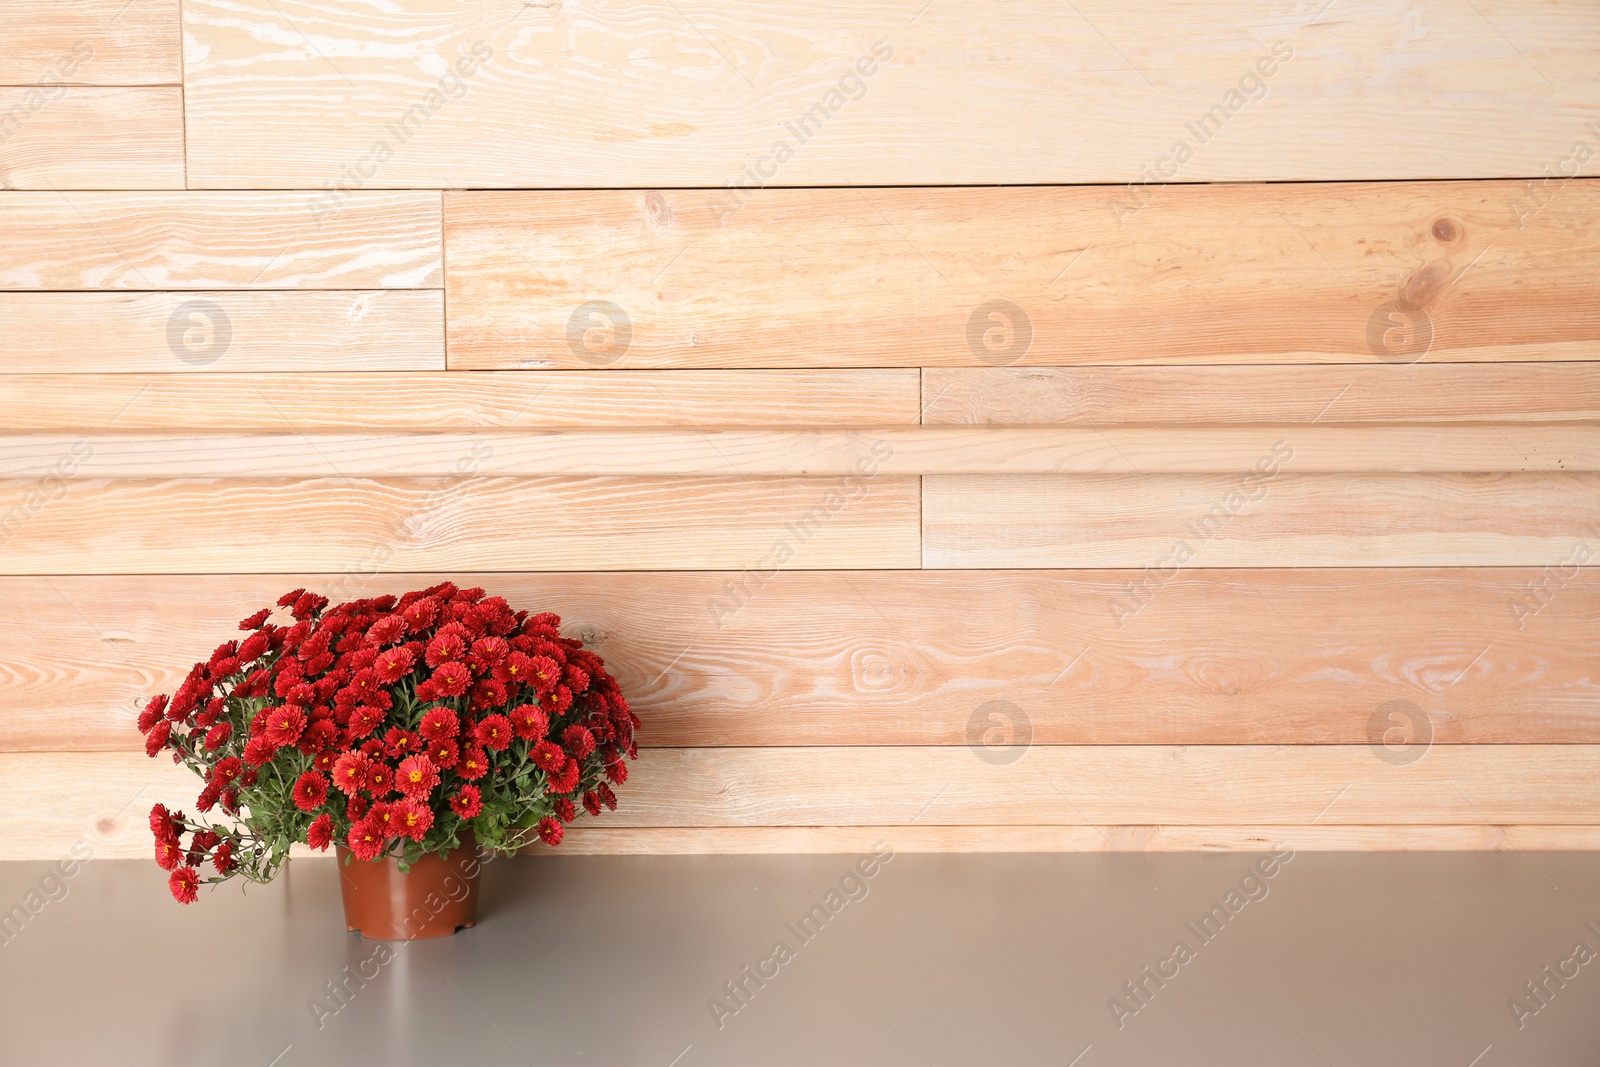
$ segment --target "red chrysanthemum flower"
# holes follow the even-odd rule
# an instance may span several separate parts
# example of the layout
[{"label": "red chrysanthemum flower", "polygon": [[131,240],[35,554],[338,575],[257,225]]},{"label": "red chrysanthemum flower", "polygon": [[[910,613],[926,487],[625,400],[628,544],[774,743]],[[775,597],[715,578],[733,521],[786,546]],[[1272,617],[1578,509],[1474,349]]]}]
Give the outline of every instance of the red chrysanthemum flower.
[{"label": "red chrysanthemum flower", "polygon": [[570,798],[562,796],[556,799],[553,806],[557,818],[564,822],[571,822],[576,816],[575,808]]},{"label": "red chrysanthemum flower", "polygon": [[230,739],[232,732],[232,725],[225,721],[216,724],[207,732],[204,743],[207,750],[214,750],[221,747]]},{"label": "red chrysanthemum flower", "polygon": [[606,765],[606,775],[614,783],[621,784],[627,782],[628,772],[626,765],[622,759],[618,758],[613,762]]},{"label": "red chrysanthemum flower", "polygon": [[352,826],[347,837],[347,844],[350,850],[358,860],[368,861],[378,859],[387,844],[387,839],[377,820],[368,815]]},{"label": "red chrysanthemum flower", "polygon": [[531,657],[530,676],[525,680],[525,684],[532,684],[541,695],[550,693],[561,680],[561,666],[548,655],[541,654]]},{"label": "red chrysanthemum flower", "polygon": [[580,693],[588,689],[590,684],[590,677],[587,672],[570,661],[563,669],[562,682],[575,693]]},{"label": "red chrysanthemum flower", "polygon": [[581,760],[590,755],[595,749],[595,742],[592,733],[582,725],[574,724],[567,727],[562,733],[562,741],[563,745],[573,758]]},{"label": "red chrysanthemum flower", "polygon": [[211,830],[199,830],[194,833],[192,842],[186,858],[188,864],[192,866],[199,866],[204,860],[208,852],[220,842],[220,836]]},{"label": "red chrysanthemum flower", "polygon": [[428,642],[425,652],[425,661],[429,667],[436,668],[445,663],[457,661],[466,653],[468,635],[465,629],[458,624],[453,623],[445,626]]},{"label": "red chrysanthemum flower", "polygon": [[168,703],[168,697],[164,694],[159,694],[150,700],[140,714],[138,721],[138,728],[141,733],[148,733],[157,723],[161,721]]},{"label": "red chrysanthemum flower", "polygon": [[478,723],[474,731],[474,737],[480,745],[492,751],[500,751],[507,747],[515,736],[511,722],[505,715],[495,714],[486,717]]},{"label": "red chrysanthemum flower", "polygon": [[174,837],[158,838],[155,842],[155,858],[158,865],[164,870],[171,871],[180,865],[184,854],[178,839]]},{"label": "red chrysanthemum flower", "polygon": [[486,753],[482,748],[475,745],[469,745],[461,756],[460,762],[456,770],[460,777],[469,781],[475,781],[481,779],[488,771],[489,767]]},{"label": "red chrysanthemum flower", "polygon": [[380,710],[364,704],[351,712],[348,728],[349,734],[352,739],[361,739],[369,736],[379,729],[386,719],[386,714]]},{"label": "red chrysanthemum flower", "polygon": [[335,763],[333,775],[333,784],[344,793],[353,797],[365,784],[371,763],[368,757],[358,752],[345,752]]},{"label": "red chrysanthemum flower", "polygon": [[533,704],[523,704],[512,710],[510,716],[516,736],[524,740],[534,740],[543,738],[548,730],[548,718],[544,711]]},{"label": "red chrysanthemum flower", "polygon": [[271,635],[267,630],[260,630],[241,642],[238,653],[238,657],[241,662],[246,664],[254,662],[262,657],[270,647]]},{"label": "red chrysanthemum flower", "polygon": [[203,813],[208,812],[214,808],[222,793],[222,788],[217,782],[209,782],[202,789],[196,801],[196,809]]},{"label": "red chrysanthemum flower", "polygon": [[173,870],[169,878],[169,888],[176,901],[185,904],[193,903],[198,897],[199,878],[197,868],[185,866]]},{"label": "red chrysanthemum flower", "polygon": [[364,639],[364,646],[371,648],[379,648],[401,640],[405,635],[405,621],[397,616],[389,615],[375,621],[367,630]]},{"label": "red chrysanthemum flower", "polygon": [[307,591],[303,588],[297,588],[280,597],[276,603],[278,607],[289,608],[293,606]]},{"label": "red chrysanthemum flower", "polygon": [[440,664],[429,680],[434,690],[443,696],[458,697],[465,693],[472,680],[472,674],[462,663],[451,661]]},{"label": "red chrysanthemum flower", "polygon": [[336,761],[343,753],[329,749],[318,753],[313,760],[313,768],[331,776]]},{"label": "red chrysanthemum flower", "polygon": [[601,812],[601,802],[596,792],[592,791],[587,791],[583,793],[582,801],[586,812],[592,816],[598,816]]},{"label": "red chrysanthemum flower", "polygon": [[375,798],[387,795],[393,785],[393,769],[387,764],[373,759],[369,766],[364,786],[365,790]]},{"label": "red chrysanthemum flower", "polygon": [[560,747],[550,741],[539,741],[530,752],[534,764],[548,773],[553,773],[560,770],[567,763],[567,756]]},{"label": "red chrysanthemum flower", "polygon": [[413,841],[421,841],[433,825],[435,817],[434,812],[425,804],[418,800],[407,797],[391,805],[393,830],[397,833],[405,836]]},{"label": "red chrysanthemum flower", "polygon": [[267,713],[267,722],[262,734],[279,747],[295,744],[307,722],[306,714],[296,705],[285,705],[274,708]]},{"label": "red chrysanthemum flower", "polygon": [[439,601],[432,597],[425,597],[416,601],[401,612],[410,633],[418,633],[428,628],[434,621],[438,614]]},{"label": "red chrysanthemum flower", "polygon": [[194,716],[194,725],[198,728],[204,730],[208,729],[216,723],[221,716],[224,709],[224,700],[219,697],[213,699],[206,704],[205,708]]},{"label": "red chrysanthemum flower", "polygon": [[[200,685],[199,674],[191,674],[182,687],[176,692],[165,713],[166,718],[169,722],[176,723],[185,721],[194,708],[198,699],[192,687]],[[203,665],[196,665],[195,672],[203,671]]]},{"label": "red chrysanthemum flower", "polygon": [[216,846],[211,858],[214,866],[219,875],[225,876],[235,869],[237,865],[233,858],[231,843],[224,841]]},{"label": "red chrysanthemum flower", "polygon": [[571,708],[573,701],[573,693],[567,686],[558,684],[553,691],[541,698],[544,702],[544,707],[553,717],[563,715]]},{"label": "red chrysanthemum flower", "polygon": [[378,680],[386,685],[396,683],[410,672],[415,661],[415,655],[407,646],[398,646],[382,652],[375,662],[372,669]]},{"label": "red chrysanthemum flower", "polygon": [[224,787],[230,784],[242,774],[244,768],[241,760],[236,757],[226,757],[218,762],[211,770],[210,781],[217,783]]},{"label": "red chrysanthemum flower", "polygon": [[478,815],[482,810],[481,792],[475,785],[464,785],[457,794],[448,801],[453,812],[462,818],[469,819]]},{"label": "red chrysanthemum flower", "polygon": [[304,772],[296,781],[292,793],[294,803],[300,810],[310,812],[321,806],[327,799],[329,788],[328,780],[319,772],[312,770]]},{"label": "red chrysanthemum flower", "polygon": [[314,819],[307,831],[307,842],[310,848],[317,851],[325,851],[331,842],[334,829],[332,819],[328,814],[324,813]]},{"label": "red chrysanthemum flower", "polygon": [[420,738],[414,733],[396,727],[390,729],[384,737],[384,751],[386,756],[393,759],[403,758],[419,751],[421,747]]},{"label": "red chrysanthemum flower", "polygon": [[454,710],[443,707],[434,707],[423,714],[419,727],[420,736],[431,742],[436,741],[456,739],[460,729],[459,718]]},{"label": "red chrysanthemum flower", "polygon": [[271,614],[271,609],[265,608],[239,622],[239,629],[247,631],[257,630],[265,623]]},{"label": "red chrysanthemum flower", "polygon": [[553,818],[548,817],[541,820],[537,829],[539,837],[548,845],[555,846],[560,844],[564,835],[564,828],[561,822]]},{"label": "red chrysanthemum flower", "polygon": [[417,799],[426,796],[433,788],[439,784],[440,778],[438,771],[427,757],[422,755],[416,755],[404,759],[399,765],[395,774],[395,786],[408,798]]},{"label": "red chrysanthemum flower", "polygon": [[244,761],[252,767],[260,767],[271,761],[277,750],[277,746],[268,738],[264,735],[251,737],[246,744],[243,753]]},{"label": "red chrysanthemum flower", "polygon": [[351,677],[346,689],[351,695],[344,703],[358,703],[365,699],[366,695],[380,690],[380,684],[376,670],[371,667],[357,669]]},{"label": "red chrysanthemum flower", "polygon": [[328,599],[321,595],[310,593],[303,593],[295,602],[291,609],[291,613],[296,619],[308,620],[328,605]]},{"label": "red chrysanthemum flower", "polygon": [[491,636],[477,639],[472,645],[472,654],[487,665],[496,665],[505,661],[512,652],[511,646],[503,637]]},{"label": "red chrysanthemum flower", "polygon": [[455,741],[449,740],[431,742],[427,750],[427,756],[436,767],[443,770],[455,767],[460,759],[458,746]]},{"label": "red chrysanthemum flower", "polygon": [[302,734],[297,744],[300,751],[309,754],[316,754],[334,745],[338,737],[338,727],[331,719],[320,718],[311,722]]},{"label": "red chrysanthemum flower", "polygon": [[165,747],[171,732],[171,724],[166,720],[162,720],[154,725],[146,736],[145,743],[146,756],[153,757]]},{"label": "red chrysanthemum flower", "polygon": [[[533,658],[520,651],[513,651],[501,661],[490,661],[493,665],[493,677],[503,683],[519,685],[529,684],[534,680],[535,662]],[[482,644],[489,640],[504,641],[496,638],[477,642]]]},{"label": "red chrysanthemum flower", "polygon": [[579,787],[581,773],[581,766],[577,761],[570,760],[558,771],[548,774],[548,787],[552,793],[571,793]]}]

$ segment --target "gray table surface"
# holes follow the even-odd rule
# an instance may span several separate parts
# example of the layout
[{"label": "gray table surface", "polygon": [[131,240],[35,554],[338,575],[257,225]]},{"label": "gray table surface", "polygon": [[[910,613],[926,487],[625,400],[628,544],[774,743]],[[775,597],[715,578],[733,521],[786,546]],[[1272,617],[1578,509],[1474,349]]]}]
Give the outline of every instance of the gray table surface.
[{"label": "gray table surface", "polygon": [[[1263,879],[1249,854],[899,855],[861,879],[852,856],[545,857],[492,862],[484,871],[482,923],[448,940],[403,944],[367,941],[344,933],[335,870],[329,860],[299,860],[272,886],[207,890],[187,909],[171,901],[154,863],[93,859],[64,882],[43,884],[49,864],[0,863],[0,908],[23,903],[28,919],[0,934],[0,1061],[7,1065],[171,1065],[434,1064],[689,1067],[712,1064],[1070,1065],[1225,1064],[1484,1067],[1600,1064],[1600,960],[1572,963],[1578,942],[1600,953],[1600,854],[1324,854],[1300,852]],[[798,920],[819,905],[827,919],[799,931]],[[1217,905],[1226,917],[1201,932],[1196,924]],[[1543,981],[1542,1003],[1525,984]]]}]

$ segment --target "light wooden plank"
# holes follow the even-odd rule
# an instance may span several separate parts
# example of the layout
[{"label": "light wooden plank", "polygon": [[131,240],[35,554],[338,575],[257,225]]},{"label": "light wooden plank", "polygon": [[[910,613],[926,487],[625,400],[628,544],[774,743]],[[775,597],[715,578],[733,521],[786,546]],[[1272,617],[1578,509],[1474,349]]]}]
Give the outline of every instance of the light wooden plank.
[{"label": "light wooden plank", "polygon": [[1088,825],[1151,823],[1195,826],[1271,824],[1513,824],[1593,825],[1600,822],[1600,745],[1437,746],[1422,760],[1401,769],[1378,759],[1364,746],[1161,746],[1035,747],[1016,763],[996,767],[961,747],[869,748],[656,749],[643,752],[631,776],[624,806],[606,816],[608,826],[765,826],[896,825],[926,818],[931,825]]},{"label": "light wooden plank", "polygon": [[7,0],[0,8],[0,79],[0,84],[40,86],[46,92],[54,85],[140,86],[178,84],[181,80],[179,0],[19,0]]},{"label": "light wooden plank", "polygon": [[1600,352],[1600,277],[1593,220],[1600,212],[1600,180],[1569,180],[1524,216],[1514,206],[1530,193],[1514,182],[1184,186],[1165,189],[1159,201],[1123,226],[1107,205],[1119,194],[1107,188],[768,189],[731,217],[705,211],[704,192],[451,192],[445,198],[451,367],[468,369],[609,366],[1023,366],[1093,364],[1222,364],[1479,362],[1595,360]]},{"label": "light wooden plank", "polygon": [[856,568],[917,567],[919,496],[915,479],[561,478],[498,478],[469,476],[479,456],[468,450],[457,457],[462,474],[438,479],[175,480],[113,480],[92,478],[93,458],[80,450],[62,458],[79,472],[64,493],[52,482],[0,482],[0,521],[11,519],[0,567],[12,574],[223,572],[258,573],[300,569],[413,571],[425,569],[548,570],[707,569],[745,567]]},{"label": "light wooden plank", "polygon": [[1594,113],[1600,13],[1583,1],[1447,0],[1426,4],[1347,0],[1332,14],[1309,2],[1291,10],[1264,0],[1223,6],[1164,0],[1130,8],[1110,0],[1084,0],[1068,9],[1040,0],[978,5],[872,2],[818,9],[802,2],[678,0],[494,10],[468,0],[413,0],[381,7],[357,2],[190,0],[184,6],[194,174],[202,184],[317,188],[340,179],[395,185],[646,186],[964,184],[1487,177],[1535,175],[1569,155]]},{"label": "light wooden plank", "polygon": [[347,477],[425,477],[457,474],[455,456],[482,455],[476,473],[501,475],[669,476],[737,474],[747,476],[1168,473],[1221,474],[1249,472],[1263,455],[1290,448],[1297,472],[1394,472],[1600,471],[1600,425],[1349,426],[1072,428],[893,427],[853,430],[624,429],[454,433],[306,434],[284,419],[277,434],[221,433],[178,437],[170,432],[0,435],[0,478],[38,478],[48,474],[61,455],[83,441],[93,448],[95,472],[102,477],[315,477],[332,468]]},{"label": "light wooden plank", "polygon": [[[410,371],[442,369],[445,360],[443,294],[435,290],[307,291],[118,293],[60,292],[0,292],[0,312],[7,324],[6,344],[0,351],[0,383],[13,406],[0,415],[0,423],[11,429],[35,428],[38,423],[134,427],[147,420],[165,396],[189,396],[190,402],[163,409],[166,429],[202,426],[238,408],[271,410],[274,396],[290,391],[277,375],[228,375],[239,371]],[[374,378],[332,374],[323,395],[336,388],[348,424],[360,416],[349,398]],[[272,428],[302,425],[283,407]],[[206,372],[208,382],[177,384],[195,372]]]},{"label": "light wooden plank", "polygon": [[1089,827],[989,826],[979,828],[954,826],[812,827],[607,828],[602,820],[574,823],[558,848],[529,848],[522,854],[541,857],[647,854],[865,854],[886,845],[897,853],[1140,852],[1272,851],[1285,845],[1299,851],[1587,851],[1600,848],[1600,826],[1282,826],[1260,827],[1110,826]]},{"label": "light wooden plank", "polygon": [[[1014,825],[900,825],[770,826],[733,825],[633,827],[618,818],[660,787],[634,777],[619,791],[620,810],[573,824],[559,849],[530,849],[527,854],[554,857],[565,855],[746,853],[858,853],[886,844],[898,853],[979,852],[1062,852],[1269,851],[1286,843],[1298,851],[1391,850],[1590,850],[1600,845],[1600,826],[1581,824],[1384,823],[1250,824],[1202,826],[1184,824]],[[96,858],[147,859],[152,847],[145,816],[156,801],[190,811],[198,781],[184,769],[134,753],[0,755],[0,861],[49,861],[68,854],[75,842],[88,842]],[[1476,749],[1486,761],[1517,749]],[[1483,792],[1462,784],[1475,801]],[[58,788],[62,780],[76,783],[73,789]],[[650,758],[634,766],[642,774]],[[926,783],[912,787],[919,797]],[[301,846],[296,856],[313,855]]]},{"label": "light wooden plank", "polygon": [[[147,817],[152,804],[160,802],[192,811],[197,779],[185,769],[165,760],[149,760],[140,751],[127,753],[0,755],[0,859],[54,860],[68,854],[75,842],[87,842],[97,858],[141,858],[154,855]],[[67,781],[75,783],[75,788],[62,788]]]},{"label": "light wooden plank", "polygon": [[56,88],[48,99],[39,102],[36,88],[0,87],[0,190],[54,189],[81,190],[128,189],[183,189],[185,184],[184,163],[182,90],[178,87]]},{"label": "light wooden plank", "polygon": [[[308,587],[338,600],[400,592],[446,579],[485,587],[523,609],[553,611],[603,657],[646,724],[639,737],[645,746],[995,745],[998,758],[1028,735],[1035,744],[1369,744],[1397,724],[1390,712],[1415,715],[1396,743],[1600,743],[1600,688],[1591,665],[1600,634],[1600,569],[1569,566],[1549,569],[1197,570],[1160,580],[1136,571],[1034,571],[795,573],[392,574],[353,565],[343,574],[38,577],[0,579],[0,604],[11,605],[10,625],[0,625],[0,750],[125,749],[135,742],[133,718],[151,693],[172,691],[188,666],[235,633],[237,620],[294,587]],[[1589,539],[1588,559],[1600,556],[1600,538]]]},{"label": "light wooden plank", "polygon": [[[176,374],[114,374],[88,378],[54,374],[17,374],[2,382],[11,404],[0,408],[0,427],[12,431],[93,430],[114,426],[123,430],[283,430],[287,425],[306,432],[364,429],[466,430],[523,427],[716,426],[869,426],[918,422],[918,374],[916,370],[615,372],[347,374],[337,372],[233,374],[240,354],[237,329],[232,359],[204,366],[215,372],[202,379]],[[124,352],[111,364],[79,342],[18,359],[14,351],[0,349],[0,369],[124,370]],[[345,363],[310,346],[320,335],[308,331],[292,351],[283,347],[284,319],[280,310],[273,368],[286,366],[288,357],[307,350],[313,353],[305,372]],[[50,294],[0,295],[0,309],[17,300],[78,301],[89,297]],[[443,366],[442,312],[434,328],[433,366]],[[439,300],[438,294],[389,293],[386,301]],[[310,299],[333,299],[333,294],[291,294],[286,298],[298,306]],[[281,294],[228,294],[238,301],[277,300]],[[156,297],[96,296],[96,300],[148,302]],[[412,341],[427,338],[419,322],[405,328]],[[169,314],[160,303],[151,318],[163,326]],[[162,369],[189,369],[189,364],[169,359]],[[68,359],[92,355],[74,369]],[[270,335],[264,328],[249,335],[264,340]],[[404,350],[396,337],[390,353]],[[263,347],[259,361],[273,354]],[[358,392],[365,401],[349,403]],[[165,347],[149,353],[159,359]]]},{"label": "light wooden plank", "polygon": [[366,289],[439,287],[440,281],[439,193],[353,193],[339,214],[319,218],[308,208],[304,194],[191,192],[113,193],[20,192],[0,198],[0,229],[8,238],[0,247],[0,289],[51,290],[102,289],[168,290],[231,289]]},{"label": "light wooden plank", "polygon": [[929,424],[1024,425],[1212,424],[1225,423],[1515,422],[1600,419],[1600,363],[1442,364],[1319,366],[929,368],[923,372],[923,421]]},{"label": "light wooden plank", "polygon": [[930,567],[1127,567],[1144,569],[1153,581],[1184,567],[1555,566],[1570,560],[1575,544],[1593,540],[1600,529],[1600,478],[1587,474],[1296,474],[1281,453],[1266,452],[1258,475],[931,476],[924,479],[924,564]]},{"label": "light wooden plank", "polygon": [[[1032,827],[1044,837],[1064,827],[1187,827],[1190,842],[1213,836],[1219,827],[1236,828],[1223,840],[1304,827],[1396,828],[1394,835],[1415,834],[1418,826],[1466,827],[1461,837],[1499,843],[1486,826],[1547,827],[1550,838],[1568,843],[1600,821],[1600,750],[1593,746],[1508,745],[1438,748],[1422,762],[1397,770],[1358,748],[1309,746],[1242,748],[1152,746],[1036,749],[1016,765],[997,768],[974,759],[963,749],[927,748],[651,750],[642,753],[619,797],[620,807],[594,821],[595,830],[636,827],[870,827],[881,840],[894,828],[908,826],[924,807],[928,827]],[[154,802],[191,806],[200,782],[184,769],[133,753],[0,754],[0,858],[56,855],[78,838],[149,843],[143,815]]]}]

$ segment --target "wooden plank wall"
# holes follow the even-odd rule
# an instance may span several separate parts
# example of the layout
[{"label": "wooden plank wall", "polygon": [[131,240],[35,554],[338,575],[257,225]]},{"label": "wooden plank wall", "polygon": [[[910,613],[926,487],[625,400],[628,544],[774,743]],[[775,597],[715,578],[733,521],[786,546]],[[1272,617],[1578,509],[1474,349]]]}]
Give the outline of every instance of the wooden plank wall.
[{"label": "wooden plank wall", "polygon": [[256,607],[295,585],[353,597],[457,578],[561,615],[608,659],[645,721],[643,754],[619,812],[574,829],[562,853],[857,850],[883,838],[904,851],[1297,848],[1600,848],[1600,69],[1600,10],[1579,0],[1244,3],[771,4],[289,0],[10,0],[0,12],[0,775],[0,859],[55,857],[89,834],[101,855],[145,855],[142,809],[193,794],[183,774],[143,759],[133,715]]}]

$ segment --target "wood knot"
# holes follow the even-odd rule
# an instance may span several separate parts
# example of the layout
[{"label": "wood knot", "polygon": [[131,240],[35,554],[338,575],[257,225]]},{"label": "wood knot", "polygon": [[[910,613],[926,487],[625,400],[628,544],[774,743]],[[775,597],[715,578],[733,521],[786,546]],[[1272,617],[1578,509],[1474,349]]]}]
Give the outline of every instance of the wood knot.
[{"label": "wood knot", "polygon": [[1454,219],[1445,217],[1436,220],[1432,225],[1431,230],[1432,236],[1439,242],[1448,244],[1458,240],[1462,235],[1463,229],[1460,223]]},{"label": "wood knot", "polygon": [[1452,276],[1452,267],[1447,260],[1440,259],[1432,262],[1415,273],[1405,283],[1400,290],[1400,302],[1403,306],[1414,309],[1426,307],[1437,297]]},{"label": "wood knot", "polygon": [[672,220],[673,214],[671,206],[667,199],[660,191],[652,190],[646,193],[643,199],[645,209],[653,225],[660,230],[668,228]]}]

